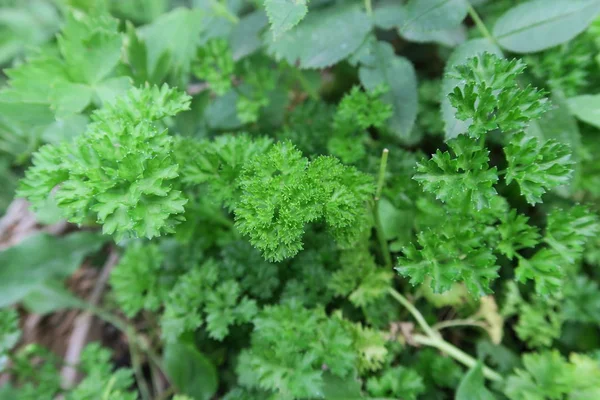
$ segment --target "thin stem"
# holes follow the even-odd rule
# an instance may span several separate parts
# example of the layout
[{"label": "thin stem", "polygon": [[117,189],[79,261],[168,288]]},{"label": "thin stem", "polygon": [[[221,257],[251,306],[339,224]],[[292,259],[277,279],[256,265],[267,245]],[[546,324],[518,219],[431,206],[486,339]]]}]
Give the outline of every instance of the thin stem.
[{"label": "thin stem", "polygon": [[[473,367],[477,362],[474,358],[453,345],[445,341],[440,334],[431,327],[425,320],[419,310],[402,295],[391,287],[388,292],[409,311],[426,334],[426,336],[417,334],[411,337],[418,344],[430,346],[436,348],[460,362],[469,367]],[[494,381],[503,381],[502,376],[488,367],[484,366],[483,371],[485,377]]]},{"label": "thin stem", "polygon": [[169,397],[177,392],[176,388],[173,386],[171,386],[162,393],[160,394],[156,400],[165,400],[169,398]]},{"label": "thin stem", "polygon": [[364,1],[366,12],[369,17],[372,16],[373,12],[372,7],[372,1],[370,0],[364,0]]},{"label": "thin stem", "polygon": [[382,152],[379,172],[376,192],[375,201],[377,201],[380,199],[384,184],[385,178],[385,173],[386,171],[389,151],[386,147]]},{"label": "thin stem", "polygon": [[[136,343],[130,341],[129,346],[132,364],[137,383],[140,393],[142,400],[150,400],[151,398],[150,390],[143,373],[142,369],[141,358]],[[135,336],[135,332],[130,331],[128,335],[130,337]]]},{"label": "thin stem", "polygon": [[470,16],[475,23],[475,24],[482,35],[496,45],[496,40],[487,28],[477,12],[468,1],[468,12]]},{"label": "thin stem", "polygon": [[402,295],[398,292],[392,288],[388,289],[389,294],[393,297],[405,307],[412,315],[423,330],[429,337],[434,338],[441,338],[438,332],[437,332],[427,323],[422,315],[415,306],[411,303]]},{"label": "thin stem", "polygon": [[227,19],[233,23],[236,24],[239,22],[239,18],[235,15],[228,9],[227,5],[222,3],[215,0],[211,0],[213,10],[215,14],[220,15]]},{"label": "thin stem", "polygon": [[437,331],[448,328],[453,327],[467,326],[478,327],[482,329],[487,329],[486,325],[483,322],[470,319],[456,319],[452,320],[443,321],[434,325],[433,324],[433,329],[437,330]]},{"label": "thin stem", "polygon": [[[436,348],[446,354],[470,368],[476,365],[477,360],[453,345],[447,342],[440,337],[436,338],[432,338],[428,336],[420,335],[413,335],[413,340],[417,343]],[[503,380],[502,376],[493,370],[485,366],[483,368],[483,373],[485,377],[493,381],[499,382]]]},{"label": "thin stem", "polygon": [[384,183],[389,151],[388,149],[384,149],[382,153],[377,187],[372,209],[373,213],[373,217],[376,233],[379,243],[381,252],[387,268],[390,269],[393,267],[393,263],[386,238],[385,237],[379,214],[379,202]]},{"label": "thin stem", "polygon": [[145,353],[149,360],[155,364],[157,368],[164,372],[161,359],[153,350],[145,338],[136,333],[135,329],[126,322],[122,320],[118,317],[103,309],[98,307],[88,305],[87,309],[99,318],[108,323],[109,323],[122,332],[127,336],[128,340],[136,344],[140,350],[141,350]]}]

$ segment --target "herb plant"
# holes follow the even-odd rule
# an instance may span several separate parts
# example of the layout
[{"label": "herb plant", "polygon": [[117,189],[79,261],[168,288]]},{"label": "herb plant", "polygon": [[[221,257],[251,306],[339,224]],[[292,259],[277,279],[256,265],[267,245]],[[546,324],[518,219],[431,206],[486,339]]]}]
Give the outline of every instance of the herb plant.
[{"label": "herb plant", "polygon": [[[0,0],[0,210],[5,213],[0,229],[0,399],[348,400],[425,399],[600,400],[600,170],[597,135],[600,128],[600,0],[366,0],[362,1],[308,0]],[[125,351],[102,335],[77,351],[54,351],[29,337],[25,320],[61,313],[71,309],[119,332]],[[73,290],[73,279],[79,267],[102,266],[92,297]]]}]

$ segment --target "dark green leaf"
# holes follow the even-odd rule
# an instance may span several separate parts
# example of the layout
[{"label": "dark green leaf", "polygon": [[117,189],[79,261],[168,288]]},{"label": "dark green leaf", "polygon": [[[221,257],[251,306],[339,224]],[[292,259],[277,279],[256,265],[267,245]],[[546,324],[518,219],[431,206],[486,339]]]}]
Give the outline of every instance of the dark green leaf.
[{"label": "dark green leaf", "polygon": [[462,133],[466,133],[471,121],[462,121],[456,118],[456,109],[450,103],[448,96],[461,82],[456,78],[448,76],[449,72],[456,66],[462,64],[470,58],[487,52],[501,56],[501,52],[494,44],[485,39],[476,39],[465,42],[456,48],[450,57],[445,67],[445,75],[442,84],[442,92],[441,109],[445,127],[446,138],[450,139],[455,137]]},{"label": "dark green leaf", "polygon": [[218,386],[218,379],[215,367],[210,360],[190,344],[178,342],[171,342],[166,345],[164,352],[164,365],[165,371],[170,381],[177,388],[179,392],[192,397],[196,400],[210,400],[216,391]]}]

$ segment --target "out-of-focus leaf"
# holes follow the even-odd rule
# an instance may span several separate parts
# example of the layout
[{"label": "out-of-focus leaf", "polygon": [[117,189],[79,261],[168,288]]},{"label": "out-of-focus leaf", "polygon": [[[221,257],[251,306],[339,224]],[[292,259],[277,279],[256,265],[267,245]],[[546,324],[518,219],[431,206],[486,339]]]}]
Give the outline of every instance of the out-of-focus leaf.
[{"label": "out-of-focus leaf", "polygon": [[518,53],[532,53],[556,46],[570,40],[585,30],[600,12],[600,1],[596,0],[533,0],[514,6],[497,20],[493,29],[493,35],[501,46],[510,51]]},{"label": "out-of-focus leaf", "polygon": [[164,364],[165,372],[171,381],[178,389],[182,393],[191,396],[196,400],[210,400],[216,391],[218,386],[218,379],[215,367],[209,359],[201,353],[193,346],[189,344],[178,342],[171,342],[166,345],[164,353]]},{"label": "out-of-focus leaf", "polygon": [[379,87],[385,87],[389,90],[382,96],[382,100],[392,106],[394,113],[388,121],[388,128],[390,132],[407,144],[413,144],[420,138],[414,136],[413,128],[417,115],[418,97],[416,73],[412,64],[408,59],[395,55],[392,46],[384,42],[373,42],[366,51],[359,58],[360,65],[359,74],[360,81],[367,90],[374,90]]},{"label": "out-of-focus leaf", "polygon": [[106,240],[106,238],[93,233],[85,232],[77,232],[64,237],[56,237],[45,234],[37,234],[26,239],[18,245],[0,252],[0,308],[19,302],[42,283],[50,279],[58,279],[67,277],[77,269],[87,254],[97,251]]}]

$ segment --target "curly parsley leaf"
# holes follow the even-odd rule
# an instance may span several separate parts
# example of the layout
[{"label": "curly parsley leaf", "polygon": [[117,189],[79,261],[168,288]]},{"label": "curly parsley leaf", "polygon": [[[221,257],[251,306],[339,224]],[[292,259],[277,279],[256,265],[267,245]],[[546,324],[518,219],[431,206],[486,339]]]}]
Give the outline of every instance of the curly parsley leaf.
[{"label": "curly parsley leaf", "polygon": [[508,163],[506,175],[506,181],[509,185],[513,180],[517,182],[528,203],[533,205],[542,202],[541,196],[552,188],[568,183],[572,173],[572,167],[574,163],[571,159],[571,153],[568,146],[551,139],[540,145],[538,139],[523,132],[519,132],[512,137],[509,143],[504,149]]},{"label": "curly parsley leaf", "polygon": [[496,191],[493,186],[497,182],[498,178],[496,167],[489,168],[489,152],[481,148],[475,140],[462,134],[448,143],[453,153],[437,151],[430,160],[417,163],[417,174],[412,178],[420,183],[425,191],[433,194],[441,201],[452,204],[467,204],[478,210],[489,207],[490,202],[496,195]]},{"label": "curly parsley leaf", "polygon": [[544,92],[530,86],[523,88],[519,86],[517,79],[524,71],[525,65],[517,59],[507,60],[487,52],[470,59],[464,64],[455,66],[449,77],[464,83],[454,88],[453,92],[448,95],[451,104],[456,110],[456,117],[461,120],[470,122],[467,133],[474,137],[478,137],[487,132],[498,129],[505,133],[517,132],[526,128],[531,120],[538,119],[545,112],[549,110],[550,106]]}]

